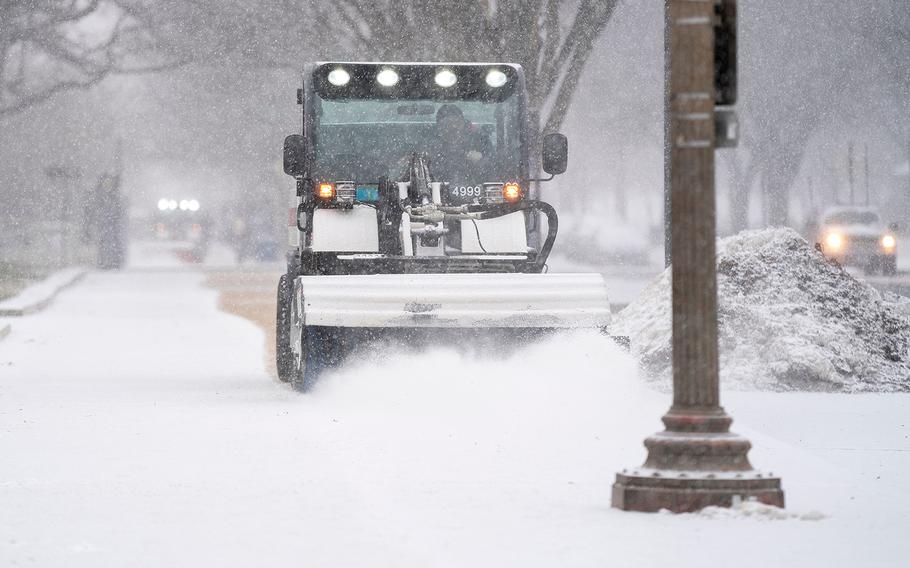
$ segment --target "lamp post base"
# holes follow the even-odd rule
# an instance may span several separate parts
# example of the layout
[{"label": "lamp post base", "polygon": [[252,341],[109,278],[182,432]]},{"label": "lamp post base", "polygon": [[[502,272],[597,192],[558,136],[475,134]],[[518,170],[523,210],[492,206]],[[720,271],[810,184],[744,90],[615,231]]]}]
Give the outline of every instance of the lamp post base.
[{"label": "lamp post base", "polygon": [[617,474],[612,491],[612,506],[627,511],[656,512],[664,509],[677,513],[696,511],[709,506],[731,507],[737,500],[754,499],[767,505],[784,507],[784,496],[781,486],[780,478],[774,477],[755,471],[713,473],[664,470],[652,470],[643,468]]},{"label": "lamp post base", "polygon": [[731,507],[737,499],[753,499],[768,505],[784,507],[784,498],[780,478],[753,469],[747,455],[751,445],[748,440],[728,430],[732,419],[719,407],[700,409],[681,409],[674,406],[662,419],[666,427],[665,431],[654,434],[644,441],[649,454],[644,465],[631,471],[625,470],[617,475],[613,486],[612,507],[631,511],[654,512],[665,509],[675,512],[691,512],[710,506]]}]

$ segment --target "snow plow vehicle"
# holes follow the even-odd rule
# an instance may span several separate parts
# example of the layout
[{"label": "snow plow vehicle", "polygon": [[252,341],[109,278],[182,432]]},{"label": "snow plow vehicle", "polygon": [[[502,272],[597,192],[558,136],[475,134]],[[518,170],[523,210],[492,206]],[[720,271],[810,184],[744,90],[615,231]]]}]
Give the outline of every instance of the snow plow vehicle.
[{"label": "snow plow vehicle", "polygon": [[323,370],[339,365],[349,353],[397,331],[412,339],[440,332],[468,344],[487,332],[513,334],[521,344],[540,330],[607,327],[610,321],[610,307],[603,278],[598,274],[546,274],[546,263],[556,238],[559,220],[552,206],[529,195],[532,181],[546,181],[566,170],[568,145],[565,136],[554,132],[541,137],[540,165],[551,177],[541,180],[531,179],[531,132],[522,67],[514,64],[325,62],[306,65],[297,103],[303,106],[302,132],[285,138],[283,171],[297,180],[290,208],[287,271],[279,280],[277,297],[276,362],[280,380],[307,391]]}]

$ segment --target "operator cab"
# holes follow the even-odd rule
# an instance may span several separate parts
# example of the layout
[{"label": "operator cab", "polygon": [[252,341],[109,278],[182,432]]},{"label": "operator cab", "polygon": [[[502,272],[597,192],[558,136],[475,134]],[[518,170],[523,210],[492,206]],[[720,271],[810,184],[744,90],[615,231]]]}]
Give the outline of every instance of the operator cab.
[{"label": "operator cab", "polygon": [[430,169],[435,181],[447,183],[451,191],[445,196],[461,202],[468,197],[480,197],[478,190],[484,183],[514,181],[527,177],[527,165],[522,163],[522,113],[525,108],[518,89],[519,74],[510,67],[487,68],[467,66],[438,69],[431,66],[413,66],[401,72],[374,63],[343,66],[322,65],[313,72],[313,95],[308,113],[312,118],[313,177],[324,180],[357,180],[368,183],[400,178],[414,152],[428,152]]}]

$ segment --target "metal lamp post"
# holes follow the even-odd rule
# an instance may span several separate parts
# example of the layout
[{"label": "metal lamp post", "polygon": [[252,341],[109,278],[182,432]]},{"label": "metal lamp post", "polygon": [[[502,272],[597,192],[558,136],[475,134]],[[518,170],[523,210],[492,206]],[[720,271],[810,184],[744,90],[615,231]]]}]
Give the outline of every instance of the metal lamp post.
[{"label": "metal lamp post", "polygon": [[718,143],[716,129],[729,123],[715,118],[715,96],[728,105],[721,90],[715,88],[715,27],[732,17],[735,22],[735,2],[728,0],[667,0],[668,50],[668,143],[672,262],[672,290],[673,404],[662,419],[666,429],[645,440],[648,456],[643,466],[617,474],[613,490],[613,506],[624,510],[651,511],[666,509],[676,512],[693,511],[710,505],[729,506],[738,499],[753,498],[770,505],[784,506],[780,479],[754,470],[748,461],[749,440],[728,431],[732,420],[719,403],[715,229],[715,147]]}]

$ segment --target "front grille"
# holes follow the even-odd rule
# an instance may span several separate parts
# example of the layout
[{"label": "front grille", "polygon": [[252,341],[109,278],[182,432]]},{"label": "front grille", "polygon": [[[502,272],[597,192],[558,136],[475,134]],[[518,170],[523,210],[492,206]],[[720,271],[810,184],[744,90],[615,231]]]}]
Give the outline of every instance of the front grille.
[{"label": "front grille", "polygon": [[850,253],[860,255],[868,255],[875,254],[879,248],[878,238],[874,237],[850,237],[847,242],[847,249]]},{"label": "front grille", "polygon": [[484,183],[484,194],[485,200],[489,203],[502,203],[503,201],[502,183]]},{"label": "front grille", "polygon": [[353,182],[340,182],[336,184],[336,199],[340,202],[353,202],[356,195],[356,188]]}]

